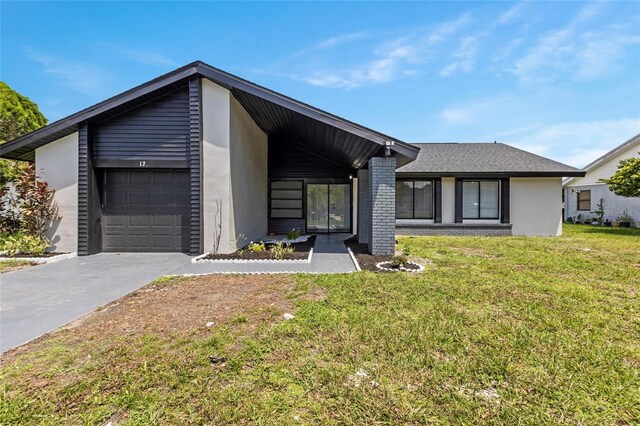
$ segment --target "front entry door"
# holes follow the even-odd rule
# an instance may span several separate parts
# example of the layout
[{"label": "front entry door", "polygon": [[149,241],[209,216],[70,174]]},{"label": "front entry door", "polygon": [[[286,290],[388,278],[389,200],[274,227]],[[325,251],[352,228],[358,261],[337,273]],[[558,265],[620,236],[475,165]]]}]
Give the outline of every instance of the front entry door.
[{"label": "front entry door", "polygon": [[315,232],[319,233],[334,232],[350,232],[351,228],[351,192],[349,184],[307,184],[307,232]]}]

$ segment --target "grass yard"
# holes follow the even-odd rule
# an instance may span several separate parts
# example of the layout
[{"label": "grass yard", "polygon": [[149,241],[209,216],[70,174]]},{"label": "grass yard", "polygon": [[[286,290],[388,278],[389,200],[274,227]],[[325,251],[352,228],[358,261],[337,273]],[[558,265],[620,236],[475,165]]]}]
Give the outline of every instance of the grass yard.
[{"label": "grass yard", "polygon": [[[63,329],[2,356],[0,424],[205,424],[525,424],[628,425],[640,422],[640,230],[567,225],[562,238],[497,238],[437,237],[401,238],[400,245],[410,244],[414,254],[432,261],[424,273],[275,276],[223,276],[162,279]],[[211,365],[208,356],[227,357],[227,361]],[[293,312],[295,319],[282,321],[283,312]]]}]

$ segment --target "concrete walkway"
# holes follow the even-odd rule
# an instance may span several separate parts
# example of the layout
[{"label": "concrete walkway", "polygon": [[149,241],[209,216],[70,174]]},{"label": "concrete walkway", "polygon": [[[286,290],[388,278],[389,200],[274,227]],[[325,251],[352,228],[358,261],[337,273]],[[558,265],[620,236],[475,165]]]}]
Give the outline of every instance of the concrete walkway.
[{"label": "concrete walkway", "polygon": [[319,234],[316,238],[312,259],[310,263],[301,263],[293,262],[289,264],[282,263],[278,264],[258,263],[212,263],[190,264],[184,266],[175,271],[174,274],[200,274],[223,273],[336,273],[356,272],[356,268],[351,259],[344,244],[344,240],[351,236],[348,234]]},{"label": "concrete walkway", "polygon": [[56,329],[148,283],[158,277],[171,273],[183,265],[190,264],[191,258],[186,254],[134,253],[121,254],[111,253],[103,253],[92,256],[79,257],[48,264],[40,265],[0,275],[0,353],[27,342],[41,335]]}]

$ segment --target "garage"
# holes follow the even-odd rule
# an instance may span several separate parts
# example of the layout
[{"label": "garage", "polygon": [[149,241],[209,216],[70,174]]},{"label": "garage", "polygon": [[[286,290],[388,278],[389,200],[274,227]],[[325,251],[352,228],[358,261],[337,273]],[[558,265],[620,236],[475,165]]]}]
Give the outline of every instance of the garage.
[{"label": "garage", "polygon": [[176,169],[104,169],[100,172],[102,183],[102,250],[109,252],[189,252],[190,244],[190,176],[188,170]]}]

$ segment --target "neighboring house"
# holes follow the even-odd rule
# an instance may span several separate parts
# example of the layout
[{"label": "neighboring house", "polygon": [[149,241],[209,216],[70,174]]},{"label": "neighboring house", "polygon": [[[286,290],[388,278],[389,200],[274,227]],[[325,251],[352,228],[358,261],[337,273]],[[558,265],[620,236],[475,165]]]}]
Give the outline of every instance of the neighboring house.
[{"label": "neighboring house", "polygon": [[353,232],[375,254],[393,254],[396,232],[415,234],[474,234],[559,235],[561,231],[561,176],[584,176],[580,170],[501,144],[409,144],[328,113],[199,62],[195,62],[0,146],[0,157],[34,161],[41,175],[54,189],[62,217],[48,232],[55,250],[87,255],[104,251],[179,251],[197,254],[211,250],[219,238],[219,252],[230,252],[271,232],[282,233],[296,227],[305,232]]},{"label": "neighboring house", "polygon": [[606,184],[598,182],[602,178],[610,178],[617,170],[619,161],[640,155],[640,134],[638,134],[591,163],[584,168],[586,175],[582,177],[573,177],[565,179],[563,183],[564,199],[564,219],[582,217],[595,217],[595,212],[598,208],[597,204],[602,200],[605,220],[613,221],[624,212],[628,211],[633,220],[632,226],[640,227],[640,197],[621,197],[612,192]]}]

